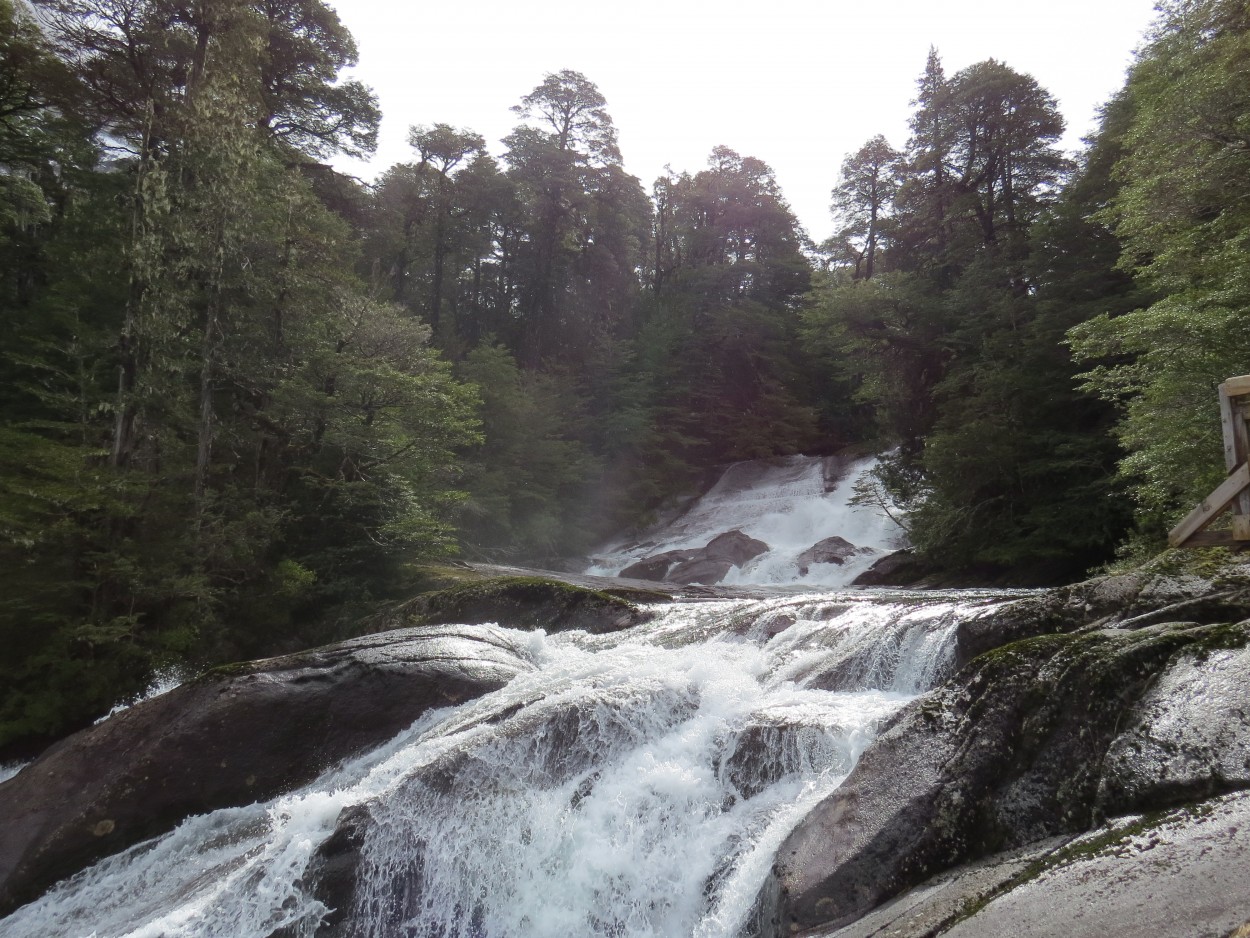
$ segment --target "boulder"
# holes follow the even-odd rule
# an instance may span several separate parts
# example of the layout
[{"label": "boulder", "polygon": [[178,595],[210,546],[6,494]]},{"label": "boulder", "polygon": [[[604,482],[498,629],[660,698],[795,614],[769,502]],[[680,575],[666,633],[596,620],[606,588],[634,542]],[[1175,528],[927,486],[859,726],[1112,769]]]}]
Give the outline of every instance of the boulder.
[{"label": "boulder", "polygon": [[162,696],[137,705],[60,742],[0,788],[0,915],[35,897],[55,882],[100,858],[170,830],[185,816],[266,799],[311,781],[330,766],[385,742],[431,708],[455,704],[499,688],[531,665],[515,634],[503,629],[436,627],[393,631],[285,657],[217,669]]},{"label": "boulder", "polygon": [[741,566],[770,549],[767,544],[736,529],[717,536],[702,548],[669,551],[646,558],[622,570],[618,575],[623,578],[642,579],[688,585],[694,584],[713,585],[720,583],[729,570]]},{"label": "boulder", "polygon": [[872,553],[871,549],[857,547],[853,544],[840,536],[831,536],[820,541],[800,554],[796,559],[800,575],[807,575],[810,565],[817,563],[828,563],[841,565],[850,557],[864,553]]},{"label": "boulder", "polygon": [[736,565],[726,560],[712,560],[700,558],[687,561],[678,565],[671,570],[667,578],[669,582],[687,585],[691,584],[712,585],[720,583],[728,573]]},{"label": "boulder", "polygon": [[692,559],[702,551],[684,550],[673,550],[645,558],[621,570],[618,576],[622,578],[627,578],[658,581],[665,580],[671,568],[679,563]]},{"label": "boulder", "polygon": [[861,587],[908,586],[922,579],[931,572],[928,567],[917,561],[910,550],[903,549],[882,556],[852,582],[852,586]]},{"label": "boulder", "polygon": [[719,562],[727,562],[733,566],[741,567],[746,563],[769,550],[769,545],[736,529],[717,536],[710,541],[702,551],[702,559]]}]

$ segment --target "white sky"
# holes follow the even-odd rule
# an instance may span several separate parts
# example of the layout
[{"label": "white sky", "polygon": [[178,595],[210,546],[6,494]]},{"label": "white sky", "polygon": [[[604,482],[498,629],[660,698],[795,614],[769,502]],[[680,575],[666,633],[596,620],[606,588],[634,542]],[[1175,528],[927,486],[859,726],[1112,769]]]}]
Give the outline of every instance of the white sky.
[{"label": "white sky", "polygon": [[948,75],[990,56],[1032,76],[1057,98],[1070,128],[1064,145],[1074,150],[1095,125],[1096,111],[1121,85],[1132,54],[1153,15],[1153,0],[846,0],[777,0],[749,4],[741,0],[639,0],[629,5],[590,0],[329,0],[360,45],[360,64],[354,74],[378,93],[383,116],[378,155],[368,164],[339,160],[339,169],[371,180],[388,166],[414,158],[405,141],[409,125],[442,122],[474,130],[486,138],[493,154],[503,154],[499,140],[516,125],[510,109],[548,73],[568,68],[583,72],[603,93],[617,128],[626,169],[640,178],[646,191],[668,163],[677,171],[699,171],[718,143],[769,163],[795,213],[817,242],[832,233],[828,198],[843,158],[879,132],[899,149],[906,143],[910,103],[930,45],[937,46]]}]

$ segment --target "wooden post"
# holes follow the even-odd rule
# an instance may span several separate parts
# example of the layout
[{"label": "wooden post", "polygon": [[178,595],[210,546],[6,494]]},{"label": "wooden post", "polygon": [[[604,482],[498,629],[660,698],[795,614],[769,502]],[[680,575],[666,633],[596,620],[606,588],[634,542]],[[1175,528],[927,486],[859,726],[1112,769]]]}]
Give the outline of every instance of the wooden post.
[{"label": "wooden post", "polygon": [[[1247,418],[1250,414],[1250,375],[1230,379],[1222,384],[1219,388],[1222,418],[1225,408],[1229,412],[1231,427],[1225,426],[1224,432],[1226,467],[1231,474],[1239,465],[1250,463],[1250,428],[1247,423]],[[1241,490],[1233,504],[1233,538],[1237,541],[1250,541],[1250,488]]]},{"label": "wooden post", "polygon": [[[1230,378],[1219,386],[1219,400],[1226,466],[1229,476],[1222,484],[1169,533],[1170,546],[1181,547],[1250,545],[1250,375]],[[1232,532],[1204,532],[1206,528],[1226,509],[1232,509]]]}]

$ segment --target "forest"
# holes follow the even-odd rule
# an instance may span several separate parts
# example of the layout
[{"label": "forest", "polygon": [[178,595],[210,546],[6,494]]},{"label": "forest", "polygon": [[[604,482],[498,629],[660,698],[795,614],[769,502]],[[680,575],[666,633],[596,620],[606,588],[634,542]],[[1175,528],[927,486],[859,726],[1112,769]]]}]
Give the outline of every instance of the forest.
[{"label": "forest", "polygon": [[368,185],[331,169],[334,155],[371,153],[381,115],[370,89],[340,74],[357,60],[353,39],[323,0],[0,0],[0,535],[0,756],[34,750],[140,691],[157,671],[271,654],[341,637],[353,617],[410,585],[414,564],[444,557],[554,565],[635,524],[733,460],[858,448],[888,455],[861,498],[902,508],[917,554],[930,565],[986,582],[1055,583],[1162,547],[1166,530],[1224,477],[1216,384],[1250,369],[1250,9],[1235,0],[1168,0],[1095,134],[1075,161],[1057,147],[1065,125],[1053,97],[1032,78],[993,58],[947,75],[937,49],[919,67],[908,141],[898,150],[880,135],[829,168],[837,235],[815,245],[798,224],[766,162],[717,146],[701,171],[665,174],[647,189],[624,168],[608,103],[587,75],[557,70],[515,99],[516,125],[497,158],[474,130],[437,123],[410,128],[411,157]]}]

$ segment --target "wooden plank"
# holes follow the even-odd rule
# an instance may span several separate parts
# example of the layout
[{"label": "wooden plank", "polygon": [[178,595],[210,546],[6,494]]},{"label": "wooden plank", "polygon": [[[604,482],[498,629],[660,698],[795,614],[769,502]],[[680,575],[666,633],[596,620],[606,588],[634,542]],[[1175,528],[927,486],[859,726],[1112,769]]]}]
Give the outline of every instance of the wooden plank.
[{"label": "wooden plank", "polygon": [[1194,534],[1182,545],[1173,545],[1188,548],[1215,547],[1246,547],[1247,545],[1235,540],[1231,531],[1225,530],[1218,531],[1201,531]]},{"label": "wooden plank", "polygon": [[1238,542],[1250,542],[1250,516],[1238,514],[1233,516],[1232,538]]},{"label": "wooden plank", "polygon": [[1250,486],[1250,463],[1243,463],[1179,524],[1169,534],[1169,544],[1174,547],[1184,546],[1193,535],[1201,531],[1232,503],[1241,492]]},{"label": "wooden plank", "polygon": [[1226,392],[1228,396],[1233,397],[1250,394],[1250,375],[1245,376],[1231,377],[1220,385],[1221,390]]},{"label": "wooden plank", "polygon": [[1224,384],[1219,389],[1219,403],[1226,467],[1226,471],[1232,472],[1242,460],[1238,460],[1236,424],[1240,422],[1240,415],[1235,412],[1230,396]]},{"label": "wooden plank", "polygon": [[[1247,426],[1244,405],[1229,395],[1226,387],[1227,382],[1219,387],[1219,400],[1224,446],[1226,469],[1231,472],[1240,464],[1250,460],[1250,430]],[[1250,516],[1250,490],[1239,494],[1233,507],[1234,513],[1239,516]]]},{"label": "wooden plank", "polygon": [[[1233,430],[1233,439],[1236,456],[1236,461],[1235,465],[1250,461],[1250,430],[1245,419],[1244,408],[1238,407],[1234,413]],[[1241,492],[1234,504],[1233,509],[1235,516],[1250,516],[1250,490]],[[1244,398],[1238,398],[1237,401],[1244,401]],[[1230,472],[1234,467],[1228,466]]]}]

